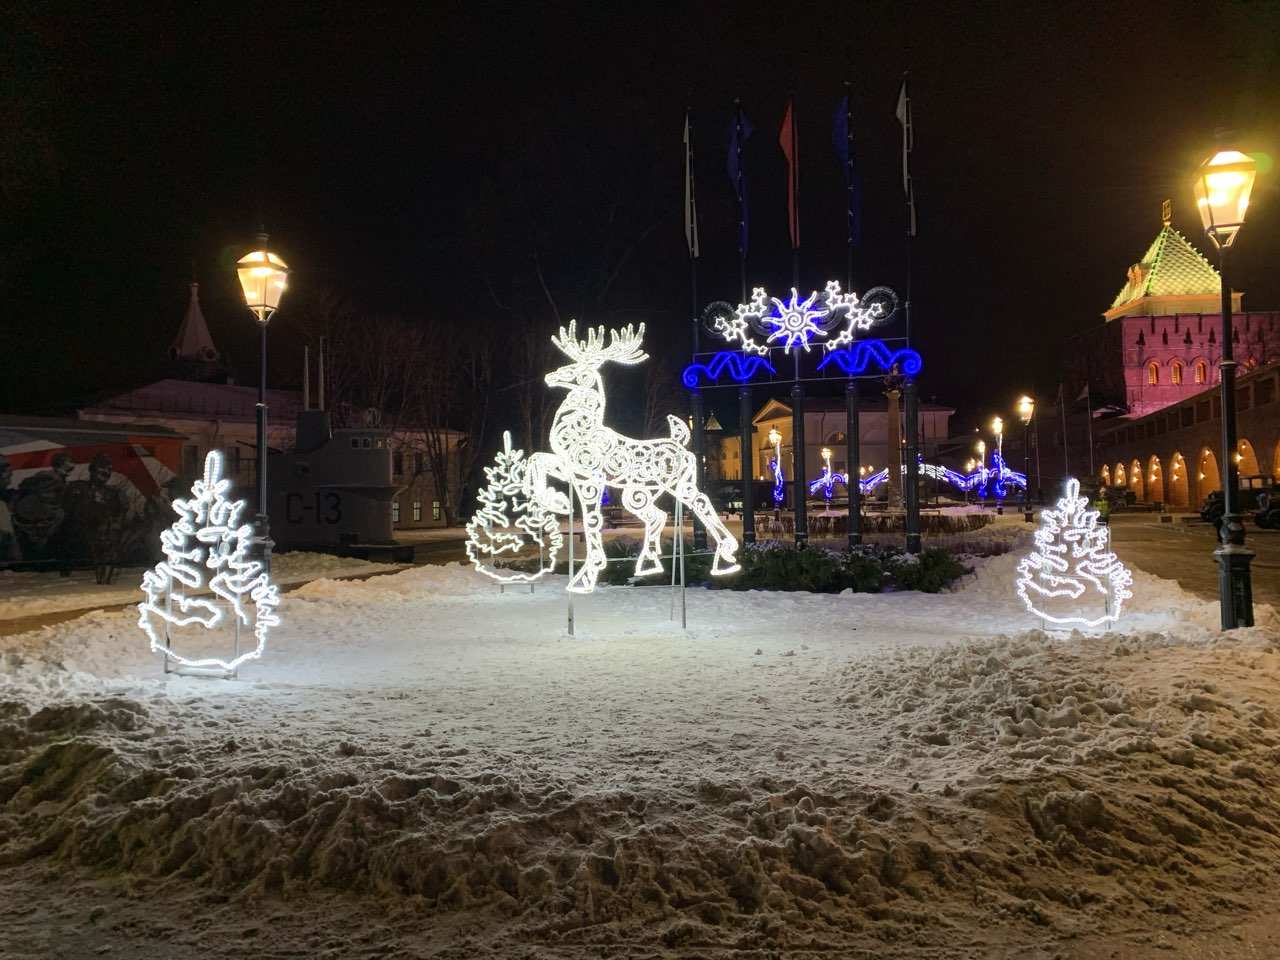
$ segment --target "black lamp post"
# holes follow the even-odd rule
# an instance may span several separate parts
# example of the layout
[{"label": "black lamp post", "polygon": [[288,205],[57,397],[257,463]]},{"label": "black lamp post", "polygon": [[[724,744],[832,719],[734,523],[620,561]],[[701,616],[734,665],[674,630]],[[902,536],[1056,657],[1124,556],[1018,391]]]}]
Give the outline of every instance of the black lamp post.
[{"label": "black lamp post", "polygon": [[1224,512],[1219,533],[1220,543],[1214,554],[1219,567],[1221,625],[1224,630],[1253,625],[1250,564],[1254,553],[1245,546],[1245,533],[1239,512],[1236,406],[1236,362],[1233,356],[1232,295],[1226,267],[1227,253],[1244,222],[1257,167],[1252,158],[1238,151],[1227,150],[1218,152],[1201,166],[1194,185],[1196,200],[1206,234],[1218,250],[1221,294],[1222,336],[1220,371],[1223,459],[1223,498]]},{"label": "black lamp post", "polygon": [[254,315],[260,328],[260,377],[256,409],[257,471],[257,510],[255,521],[258,542],[261,546],[263,566],[269,569],[272,543],[269,532],[267,480],[267,414],[266,393],[267,359],[267,326],[280,301],[287,284],[288,266],[279,256],[269,250],[267,234],[259,233],[257,240],[257,248],[237,261],[237,272],[248,308]]},{"label": "black lamp post", "polygon": [[1034,399],[1024,394],[1017,402],[1017,413],[1024,427],[1023,443],[1024,449],[1024,477],[1026,481],[1024,485],[1022,494],[1025,522],[1033,523],[1033,515],[1031,501],[1029,495],[1030,465],[1030,426],[1034,413]]}]

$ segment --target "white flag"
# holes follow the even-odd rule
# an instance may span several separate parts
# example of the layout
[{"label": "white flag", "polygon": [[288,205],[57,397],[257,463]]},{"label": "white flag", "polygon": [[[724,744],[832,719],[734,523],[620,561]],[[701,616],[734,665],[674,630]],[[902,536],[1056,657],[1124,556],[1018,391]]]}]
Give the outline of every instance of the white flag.
[{"label": "white flag", "polygon": [[688,113],[686,113],[683,140],[685,148],[685,231],[688,250],[691,258],[696,259],[700,256],[695,192],[692,138]]}]

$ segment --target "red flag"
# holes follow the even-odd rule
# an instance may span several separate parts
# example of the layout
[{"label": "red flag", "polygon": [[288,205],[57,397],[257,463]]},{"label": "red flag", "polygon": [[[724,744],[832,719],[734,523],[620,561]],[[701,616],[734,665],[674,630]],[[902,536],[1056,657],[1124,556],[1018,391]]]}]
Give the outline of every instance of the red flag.
[{"label": "red flag", "polygon": [[798,210],[798,144],[794,122],[793,98],[788,101],[779,136],[779,142],[788,164],[788,185],[787,192],[790,236],[793,250],[799,249],[800,244]]}]

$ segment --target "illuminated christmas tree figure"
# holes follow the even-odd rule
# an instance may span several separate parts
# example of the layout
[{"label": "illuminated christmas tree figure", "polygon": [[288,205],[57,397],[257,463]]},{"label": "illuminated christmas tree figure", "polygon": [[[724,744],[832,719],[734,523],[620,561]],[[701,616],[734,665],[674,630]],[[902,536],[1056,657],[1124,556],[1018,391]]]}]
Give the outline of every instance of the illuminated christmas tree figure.
[{"label": "illuminated christmas tree figure", "polygon": [[[1088,509],[1088,501],[1079,495],[1079,481],[1069,477],[1064,497],[1058,501],[1056,509],[1042,511],[1042,525],[1035,535],[1035,550],[1018,564],[1017,592],[1029,610],[1051,623],[1093,626],[1118,620],[1124,600],[1131,597],[1132,575],[1109,550],[1109,528],[1098,523],[1099,512]],[[1088,610],[1101,606],[1101,615],[1090,616]]]},{"label": "illuminated christmas tree figure", "polygon": [[[244,661],[262,656],[267,634],[279,621],[275,611],[279,603],[278,591],[259,560],[249,558],[255,542],[253,525],[238,523],[246,502],[226,499],[230,481],[222,477],[222,455],[216,450],[206,456],[204,476],[194,482],[190,499],[176,499],[172,505],[179,519],[160,535],[165,559],[144,574],[141,587],[147,599],[139,605],[139,626],[149,637],[151,649],[184,666],[234,672]],[[169,628],[199,625],[212,630],[222,624],[228,611],[236,628],[252,626],[257,645],[228,659],[187,657],[172,648]],[[211,596],[194,594],[207,588]],[[251,617],[246,600],[253,608]]]},{"label": "illuminated christmas tree figure", "polygon": [[[563,541],[558,518],[545,510],[529,496],[528,463],[522,450],[512,448],[510,432],[503,432],[503,449],[496,454],[494,466],[485,468],[488,485],[477,493],[478,509],[467,527],[466,553],[477,570],[503,582],[533,581],[552,569]],[[528,542],[539,547],[540,561],[537,571],[526,571],[497,567],[496,561],[514,560]]]}]

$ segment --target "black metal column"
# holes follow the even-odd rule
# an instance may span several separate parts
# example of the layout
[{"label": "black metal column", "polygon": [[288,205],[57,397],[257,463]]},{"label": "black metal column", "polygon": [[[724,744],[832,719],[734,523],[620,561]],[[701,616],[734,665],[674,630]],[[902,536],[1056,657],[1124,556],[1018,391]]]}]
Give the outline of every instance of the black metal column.
[{"label": "black metal column", "polygon": [[1030,418],[1024,424],[1023,442],[1024,446],[1024,472],[1025,484],[1023,490],[1024,521],[1028,523],[1033,523],[1033,514],[1029,492],[1031,475],[1030,466]]},{"label": "black metal column", "polygon": [[791,395],[793,414],[793,439],[794,507],[795,543],[798,548],[803,548],[808,542],[806,510],[807,486],[805,455],[804,394],[802,385],[797,383],[792,386]]},{"label": "black metal column", "polygon": [[848,512],[847,535],[849,548],[862,543],[860,468],[860,454],[860,412],[859,391],[857,381],[850,378],[846,385],[846,410],[847,420],[846,433],[847,449],[846,464],[847,474]]},{"label": "black metal column", "polygon": [[756,543],[756,535],[754,523],[753,483],[753,426],[752,389],[745,385],[739,388],[740,446],[741,444],[743,543],[748,544]]},{"label": "black metal column", "polygon": [[[699,492],[705,493],[705,421],[702,396],[700,390],[694,389],[690,395],[690,404],[692,424],[692,442],[696,465],[695,483]],[[698,552],[707,548],[707,531],[695,515],[693,519],[693,549]]]},{"label": "black metal column", "polygon": [[904,493],[906,544],[909,553],[919,553],[921,548],[919,487],[919,412],[918,389],[915,379],[907,379],[904,389],[905,398],[906,446]]},{"label": "black metal column", "polygon": [[266,386],[267,368],[267,324],[260,321],[260,378],[256,408],[257,454],[257,514],[255,518],[258,540],[261,547],[263,567],[269,571],[272,545],[269,532],[267,472],[267,459],[268,455]]},{"label": "black metal column", "polygon": [[1219,247],[1219,267],[1221,287],[1222,338],[1220,367],[1222,420],[1223,494],[1224,514],[1219,532],[1221,544],[1214,553],[1219,569],[1221,627],[1225,630],[1254,625],[1252,602],[1250,565],[1254,553],[1245,546],[1245,532],[1239,513],[1238,470],[1235,457],[1237,452],[1236,395],[1236,363],[1233,356],[1232,302],[1230,285],[1225,265],[1228,252]]}]

